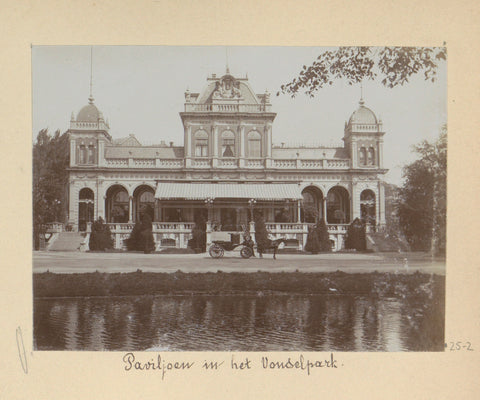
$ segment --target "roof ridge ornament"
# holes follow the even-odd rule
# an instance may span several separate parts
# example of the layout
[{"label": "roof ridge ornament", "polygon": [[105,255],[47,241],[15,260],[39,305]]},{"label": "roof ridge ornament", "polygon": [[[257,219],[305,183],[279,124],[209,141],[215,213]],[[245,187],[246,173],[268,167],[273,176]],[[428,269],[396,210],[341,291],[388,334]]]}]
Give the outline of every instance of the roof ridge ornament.
[{"label": "roof ridge ornament", "polygon": [[93,46],[90,46],[90,65],[91,63],[90,68],[90,94],[88,100],[89,100],[89,104],[93,104],[94,103],[94,99],[92,93],[92,89],[93,83],[92,85],[93,79]]},{"label": "roof ridge ornament", "polygon": [[226,74],[230,74],[228,59],[228,47],[227,45],[225,49],[226,53]]},{"label": "roof ridge ornament", "polygon": [[360,100],[359,102],[360,106],[364,106],[365,102],[363,98],[363,81],[361,81],[360,84],[360,89],[361,93]]}]

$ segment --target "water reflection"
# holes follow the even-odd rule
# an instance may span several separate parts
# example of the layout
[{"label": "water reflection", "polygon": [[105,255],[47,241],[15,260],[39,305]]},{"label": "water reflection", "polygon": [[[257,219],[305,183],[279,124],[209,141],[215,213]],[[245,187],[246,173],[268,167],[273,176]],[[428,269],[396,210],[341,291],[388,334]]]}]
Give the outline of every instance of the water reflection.
[{"label": "water reflection", "polygon": [[444,340],[444,302],[440,299],[413,296],[409,298],[374,298],[350,295],[282,295],[266,296],[228,295],[216,296],[193,295],[189,296],[144,296],[132,297],[35,299],[34,310],[34,336],[36,350],[147,350],[228,351],[442,351]]}]

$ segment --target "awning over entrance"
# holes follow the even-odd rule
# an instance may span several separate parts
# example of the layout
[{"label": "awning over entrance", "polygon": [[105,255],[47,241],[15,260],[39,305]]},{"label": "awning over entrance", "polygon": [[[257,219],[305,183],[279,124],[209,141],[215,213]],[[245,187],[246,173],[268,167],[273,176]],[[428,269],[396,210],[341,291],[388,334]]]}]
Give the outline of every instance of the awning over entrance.
[{"label": "awning over entrance", "polygon": [[265,200],[271,201],[276,200],[300,200],[303,198],[301,193],[300,186],[296,184],[253,184],[203,183],[177,183],[159,182],[157,186],[155,197],[159,199],[168,200],[175,199],[198,200],[213,199],[220,198],[225,199],[229,198]]}]

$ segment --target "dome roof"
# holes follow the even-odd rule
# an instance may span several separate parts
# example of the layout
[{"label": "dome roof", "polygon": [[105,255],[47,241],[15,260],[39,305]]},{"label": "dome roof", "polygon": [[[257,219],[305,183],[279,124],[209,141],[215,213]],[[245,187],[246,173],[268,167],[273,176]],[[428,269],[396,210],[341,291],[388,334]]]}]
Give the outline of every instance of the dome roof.
[{"label": "dome roof", "polygon": [[77,115],[76,121],[81,122],[98,122],[99,119],[103,118],[101,113],[98,109],[93,103],[93,99],[91,96],[89,99],[89,104],[88,104],[81,109]]},{"label": "dome roof", "polygon": [[374,112],[370,109],[364,106],[364,101],[362,100],[364,99],[360,100],[360,106],[351,116],[349,120],[349,125],[350,123],[361,124],[377,124],[378,122],[377,118]]}]

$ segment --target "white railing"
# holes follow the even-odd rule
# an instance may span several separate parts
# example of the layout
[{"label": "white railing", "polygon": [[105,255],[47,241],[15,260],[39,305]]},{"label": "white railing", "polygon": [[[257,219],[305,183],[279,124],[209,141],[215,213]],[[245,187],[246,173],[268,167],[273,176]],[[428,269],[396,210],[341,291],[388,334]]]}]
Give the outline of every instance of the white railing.
[{"label": "white railing", "polygon": [[263,168],[264,166],[264,160],[262,159],[247,159],[245,163],[245,166],[248,168]]},{"label": "white railing", "polygon": [[[176,232],[191,231],[195,224],[192,222],[152,222],[152,232],[160,232],[169,231]],[[107,225],[109,226],[112,233],[123,232],[121,233],[129,232],[132,230],[135,224],[133,223],[108,223]]]},{"label": "white railing", "polygon": [[349,224],[340,224],[332,225],[328,224],[327,227],[329,233],[346,233],[346,232],[348,228]]},{"label": "white railing", "polygon": [[[152,230],[157,250],[166,247],[171,247],[186,248],[191,237],[191,233],[195,224],[192,222],[152,222]],[[292,223],[266,223],[266,228],[274,237],[279,238],[296,239],[302,249],[306,242],[309,227],[314,225],[310,223]],[[120,249],[125,249],[125,241],[129,236],[134,227],[134,223],[107,223],[114,237],[115,248]],[[327,225],[328,232],[338,245],[337,250],[341,249],[343,242],[343,238],[348,228],[348,224],[339,224],[335,225]],[[238,230],[236,231],[220,232],[223,234],[240,234],[242,237],[242,231]],[[210,227],[207,233],[207,238],[212,235],[210,224],[206,225]],[[255,234],[254,227],[254,223],[251,226],[251,234]]]},{"label": "white railing", "polygon": [[273,159],[273,168],[291,169],[295,169],[299,168],[304,169],[348,169],[350,165],[350,161],[348,160],[323,159],[318,160],[312,159],[307,160],[303,159],[298,159],[298,164],[296,159]]},{"label": "white railing", "polygon": [[304,223],[266,223],[266,229],[271,232],[273,233],[290,232],[308,232],[308,225],[310,224]]},{"label": "white railing", "polygon": [[286,159],[287,160],[279,159],[274,159],[273,162],[273,167],[278,168],[295,168],[297,167],[297,163],[296,160],[292,160]]},{"label": "white railing", "polygon": [[104,130],[108,130],[109,128],[107,124],[101,121],[99,122],[79,122],[71,121],[70,124],[70,128],[73,129],[86,129],[90,130],[93,129]]},{"label": "white railing", "polygon": [[365,131],[374,131],[374,132],[378,131],[377,125],[375,124],[361,124],[353,123],[352,125],[352,129],[355,130],[360,131],[358,130]]},{"label": "white railing", "polygon": [[327,160],[327,168],[338,169],[348,169],[350,166],[350,161],[348,160]]},{"label": "white railing", "polygon": [[173,223],[169,222],[155,222],[153,223],[152,224],[153,232],[160,232],[169,231],[182,232],[186,231],[190,232],[193,228],[195,224],[196,223],[190,222],[177,222]]},{"label": "white railing", "polygon": [[155,166],[167,168],[176,168],[183,167],[184,164],[183,159],[156,159],[156,164]]},{"label": "white railing", "polygon": [[124,167],[128,167],[128,159],[106,159],[106,166],[109,167],[117,168]]},{"label": "white railing", "polygon": [[312,169],[312,168],[316,169],[320,169],[323,168],[324,165],[323,160],[301,160],[300,167],[303,168]]},{"label": "white railing", "polygon": [[210,159],[193,159],[192,161],[192,165],[193,167],[202,168],[210,168],[211,164],[211,163]]},{"label": "white railing", "polygon": [[136,167],[144,167],[142,168],[149,167],[155,167],[155,159],[133,159],[133,166]]},{"label": "white railing", "polygon": [[112,233],[119,233],[119,232],[123,233],[128,232],[128,233],[133,229],[134,225],[133,223],[107,223]]},{"label": "white railing", "polygon": [[[348,169],[350,166],[350,160],[340,160],[330,159],[320,160],[272,159],[272,167],[280,169]],[[105,160],[106,166],[110,168],[124,168],[130,166],[134,168],[182,168],[184,165],[184,159],[131,159],[131,165],[128,158],[109,158]],[[210,158],[193,158],[191,166],[199,168],[210,168],[212,163]],[[245,168],[264,168],[265,164],[265,159],[245,159]],[[218,166],[223,167],[234,168],[238,166],[238,159],[219,159]],[[371,167],[376,169],[376,166]]]},{"label": "white railing", "polygon": [[220,159],[219,162],[219,166],[222,167],[236,167],[237,165],[237,160],[235,159]]},{"label": "white railing", "polygon": [[222,104],[205,104],[185,103],[185,112],[262,112],[269,111],[271,106],[263,104],[246,104],[236,103],[230,104],[226,103]]}]

